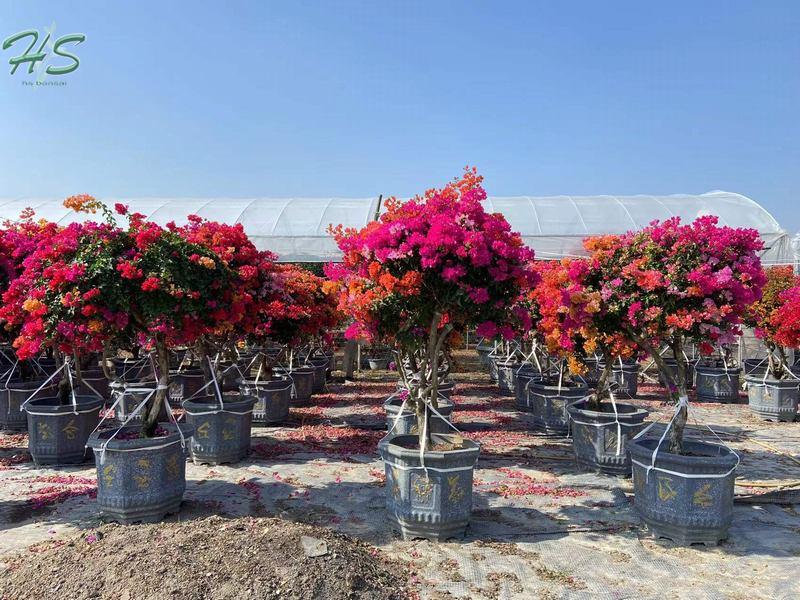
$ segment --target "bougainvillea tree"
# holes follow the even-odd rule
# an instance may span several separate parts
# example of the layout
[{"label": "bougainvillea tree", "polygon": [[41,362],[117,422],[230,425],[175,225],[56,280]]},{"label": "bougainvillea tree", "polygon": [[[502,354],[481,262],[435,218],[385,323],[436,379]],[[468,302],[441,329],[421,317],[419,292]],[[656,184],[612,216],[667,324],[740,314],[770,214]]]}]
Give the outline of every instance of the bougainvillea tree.
[{"label": "bougainvillea tree", "polygon": [[[218,263],[229,271],[229,283],[227,287],[218,289],[219,299],[215,306],[213,318],[220,325],[198,337],[193,346],[209,383],[212,376],[210,356],[220,356],[226,352],[232,356],[236,354],[237,346],[263,324],[258,310],[264,300],[272,297],[266,295],[271,287],[275,256],[269,252],[260,252],[247,236],[241,224],[230,225],[203,219],[195,215],[189,215],[187,224],[177,228],[173,223],[167,224],[167,229],[177,233],[189,243],[199,245],[213,252]],[[189,260],[199,261],[201,257],[190,255]],[[220,378],[221,374],[217,372],[215,377]]]},{"label": "bougainvillea tree", "polygon": [[263,353],[261,369],[267,377],[275,364],[283,360],[288,360],[290,365],[294,360],[294,349],[300,345],[307,346],[309,355],[323,345],[323,338],[338,324],[340,316],[336,308],[336,299],[326,284],[325,279],[300,266],[288,263],[274,264],[262,267],[262,291],[256,316],[258,323],[249,336],[257,345],[264,346],[271,342],[280,345],[280,353]]},{"label": "bougainvillea tree", "polygon": [[36,355],[44,347],[52,347],[64,354],[101,350],[105,340],[117,336],[136,339],[143,347],[154,350],[157,389],[144,409],[143,435],[150,437],[155,433],[159,414],[167,395],[169,376],[169,348],[176,346],[190,346],[204,335],[222,335],[241,319],[246,304],[236,302],[239,296],[229,293],[232,284],[238,281],[233,270],[209,247],[188,241],[173,228],[164,228],[145,220],[142,214],[129,214],[125,205],[116,205],[116,213],[127,216],[127,226],[118,227],[110,210],[87,194],[69,198],[64,204],[79,211],[94,213],[101,209],[105,216],[105,223],[71,224],[39,245],[25,262],[25,270],[7,292],[6,320],[20,322],[20,334],[14,343],[20,358]]},{"label": "bougainvillea tree", "polygon": [[[487,197],[475,170],[467,170],[463,176],[441,189],[432,189],[406,202],[390,199],[381,218],[359,230],[334,228],[333,233],[344,256],[339,275],[342,285],[340,306],[355,320],[346,334],[372,337],[376,335],[391,336],[405,355],[420,350],[419,385],[411,388],[420,425],[429,417],[426,406],[437,407],[438,361],[443,344],[453,330],[476,324],[478,335],[491,338],[499,334],[513,337],[511,307],[520,295],[520,289],[534,283],[535,275],[530,265],[533,255],[500,214],[487,214],[480,202]],[[429,443],[423,433],[430,428],[420,426],[420,445],[423,450]]]},{"label": "bougainvillea tree", "polygon": [[[12,281],[4,296],[0,316],[9,327],[19,331],[12,344],[21,360],[36,358],[49,349],[66,361],[74,359],[73,367],[79,382],[81,357],[89,353],[102,351],[105,342],[128,326],[128,313],[120,308],[121,294],[114,262],[100,258],[123,252],[125,247],[123,232],[111,222],[73,223],[61,229],[48,228],[39,232],[37,245],[24,261],[24,270]],[[70,376],[61,375],[60,400],[66,403],[72,388]]]},{"label": "bougainvillea tree", "polygon": [[[746,314],[746,324],[754,328],[756,337],[762,340],[768,350],[768,372],[773,379],[780,380],[788,376],[788,366],[784,347],[796,347],[800,342],[800,338],[792,330],[792,323],[798,322],[798,316],[792,313],[799,308],[791,302],[793,295],[786,292],[800,285],[800,277],[795,275],[791,266],[774,266],[765,270],[767,279],[761,299],[750,306]],[[781,311],[785,304],[790,307]],[[779,336],[782,341],[778,341]]]},{"label": "bougainvillea tree", "polygon": [[[619,236],[611,236],[590,242],[592,268],[603,274],[600,290],[608,318],[616,322],[624,332],[655,360],[663,379],[669,383],[669,394],[679,407],[670,432],[670,452],[680,453],[687,414],[687,390],[684,348],[688,341],[696,343],[701,353],[708,356],[719,344],[732,343],[741,332],[741,325],[748,306],[760,298],[765,279],[758,254],[763,245],[756,230],[718,226],[716,216],[705,216],[683,225],[678,218],[653,223],[644,229]],[[674,374],[658,352],[663,343],[670,348],[678,365]]]},{"label": "bougainvillea tree", "polygon": [[[24,262],[43,240],[47,239],[58,231],[59,227],[55,223],[43,220],[34,220],[34,212],[30,209],[25,209],[16,221],[6,221],[0,229],[0,298],[8,291],[11,283],[21,275],[24,269]],[[0,330],[0,340],[4,343],[11,343],[20,335],[21,320],[17,319],[11,322],[5,316],[0,315],[2,326]],[[24,360],[19,363],[20,373],[24,380],[35,374],[30,366],[30,361]]]}]

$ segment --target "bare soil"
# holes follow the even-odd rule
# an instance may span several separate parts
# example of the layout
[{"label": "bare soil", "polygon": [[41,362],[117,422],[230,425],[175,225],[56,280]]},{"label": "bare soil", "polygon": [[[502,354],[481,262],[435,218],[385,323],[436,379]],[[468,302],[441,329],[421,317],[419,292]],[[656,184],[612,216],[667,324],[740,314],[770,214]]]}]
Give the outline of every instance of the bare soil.
[{"label": "bare soil", "polygon": [[[11,600],[54,598],[85,599],[207,599],[211,600],[264,598],[305,599],[403,600],[415,596],[408,586],[409,574],[402,564],[384,557],[380,551],[370,545],[329,529],[272,518],[249,518],[227,519],[215,517],[190,521],[128,526],[107,524],[64,542],[46,542],[5,560],[5,571],[0,571],[0,598]],[[301,542],[302,535],[323,541],[328,553],[313,558],[307,557]]]}]

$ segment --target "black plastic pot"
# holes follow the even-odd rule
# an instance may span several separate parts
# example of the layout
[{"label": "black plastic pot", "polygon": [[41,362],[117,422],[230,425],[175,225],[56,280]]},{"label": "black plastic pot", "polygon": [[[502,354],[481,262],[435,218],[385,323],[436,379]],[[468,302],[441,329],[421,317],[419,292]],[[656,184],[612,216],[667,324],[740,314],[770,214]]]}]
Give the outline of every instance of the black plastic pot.
[{"label": "black plastic pot", "polygon": [[694,543],[715,544],[726,538],[732,520],[735,471],[738,459],[732,451],[721,446],[699,442],[684,441],[684,455],[676,455],[659,448],[655,462],[655,469],[648,469],[659,440],[652,438],[629,441],[628,446],[633,464],[634,506],[654,537],[665,537],[685,546]]},{"label": "black plastic pot", "polygon": [[[401,414],[402,398],[393,397],[388,400],[383,405],[387,415],[387,429],[392,435],[417,434],[418,430],[417,417],[414,408],[406,404]],[[437,410],[444,418],[431,414],[429,421],[430,431],[434,433],[449,433],[455,430],[449,424],[452,412],[456,406],[450,401],[440,397]]]},{"label": "black plastic pot", "polygon": [[182,405],[186,413],[186,421],[194,430],[190,445],[192,460],[198,464],[213,464],[234,463],[246,457],[250,451],[253,408],[257,401],[256,397],[242,397],[237,396],[223,396],[222,406],[214,396],[202,396],[192,400],[185,400]]},{"label": "black plastic pot", "polygon": [[[153,438],[119,439],[110,439],[117,429],[97,431],[90,436],[87,445],[94,450],[98,482],[97,503],[101,513],[106,517],[124,524],[161,521],[167,514],[179,511],[186,485],[185,470],[189,439],[193,432],[189,425],[180,425],[187,445],[184,449],[177,427],[170,423],[162,423],[158,426],[168,432],[167,436]],[[118,433],[122,435],[140,430],[138,426],[127,426]],[[110,438],[104,452],[102,446]]]},{"label": "black plastic pot", "polygon": [[735,403],[739,401],[740,380],[741,368],[726,368],[699,364],[695,368],[695,381],[697,400],[702,401],[725,403]]},{"label": "black plastic pot", "polygon": [[[43,378],[30,381],[21,381],[15,378],[8,381],[4,378],[0,382],[0,430],[15,431],[27,431],[28,422],[25,412],[21,411],[20,407],[44,382],[47,377]],[[36,394],[37,399],[52,396],[56,389],[56,384],[51,381],[41,391]]]},{"label": "black plastic pot", "polygon": [[59,465],[80,464],[86,460],[86,443],[89,435],[99,423],[99,413],[104,403],[103,399],[96,396],[83,396],[77,395],[75,404],[62,405],[57,397],[40,398],[31,400],[25,407],[29,437],[28,444],[30,453],[36,465]]},{"label": "black plastic pot", "polygon": [[253,423],[258,424],[270,425],[284,422],[289,416],[290,408],[291,388],[292,384],[288,377],[274,377],[270,379],[261,379],[257,381],[253,379],[239,380],[239,386],[240,394],[244,397],[252,397],[256,400],[253,410]]},{"label": "black plastic pot", "polygon": [[561,386],[551,380],[543,380],[539,381],[533,380],[528,386],[528,403],[529,409],[533,415],[533,424],[535,428],[551,434],[565,435],[569,429],[569,415],[566,407],[589,394],[588,386],[581,384],[563,381]]},{"label": "black plastic pot", "polygon": [[[379,451],[385,465],[387,511],[399,528],[404,539],[422,538],[439,541],[464,535],[471,516],[473,472],[479,453],[479,444],[470,440],[462,439],[463,449],[444,451],[427,451],[424,456],[424,462],[427,472],[422,468],[419,451],[416,446],[417,438],[411,434],[383,438],[379,443]],[[434,434],[434,443],[455,441],[454,436]]]},{"label": "black plastic pot", "polygon": [[766,378],[762,376],[746,376],[748,398],[750,410],[763,419],[771,421],[784,421],[791,422],[795,420],[798,406],[798,399],[800,395],[800,382],[796,379],[777,380]]},{"label": "black plastic pot", "polygon": [[611,402],[602,402],[602,412],[588,409],[588,401],[581,401],[567,408],[571,421],[573,447],[578,464],[586,470],[608,474],[631,476],[631,463],[626,444],[644,427],[644,420],[650,412],[636,406],[617,402],[615,415]]}]

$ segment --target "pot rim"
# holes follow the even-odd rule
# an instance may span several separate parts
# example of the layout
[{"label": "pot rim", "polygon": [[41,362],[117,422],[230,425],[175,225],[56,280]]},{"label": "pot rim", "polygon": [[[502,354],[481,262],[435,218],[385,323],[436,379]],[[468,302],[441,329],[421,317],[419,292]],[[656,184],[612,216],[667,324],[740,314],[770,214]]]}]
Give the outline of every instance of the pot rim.
[{"label": "pot rim", "polygon": [[236,383],[240,386],[244,384],[245,385],[258,388],[263,387],[269,389],[269,386],[275,384],[279,384],[289,383],[289,377],[281,375],[276,376],[274,375],[269,379],[260,379],[257,381],[254,379],[237,378]]},{"label": "pot rim", "polygon": [[[621,421],[641,416],[643,420],[649,415],[649,411],[639,406],[622,402],[616,402],[620,422]],[[586,404],[589,400],[581,400],[568,407],[568,413],[574,411],[584,416],[598,420],[605,419],[611,419],[613,424],[614,412],[604,412],[581,408],[579,404]],[[604,400],[601,404],[611,406],[610,400]],[[619,408],[631,409],[624,412]]]},{"label": "pot rim", "polygon": [[[712,471],[729,471],[738,465],[739,459],[736,453],[731,449],[719,444],[690,440],[684,440],[684,449],[694,450],[708,453],[700,456],[679,455],[668,452],[664,442],[659,447],[655,462],[655,468],[669,466],[670,470],[676,470],[683,466],[688,467],[685,473],[677,472],[684,475],[696,475],[696,469],[705,468],[712,470],[709,476],[720,475]],[[660,440],[650,437],[641,439],[632,439],[628,441],[628,447],[632,456],[642,456],[649,462],[653,451]]]},{"label": "pot rim", "polygon": [[[162,437],[148,438],[139,438],[128,440],[121,440],[116,437],[110,440],[106,446],[106,450],[144,450],[155,449],[181,442],[181,437],[178,431],[178,426],[172,423],[159,423],[159,426],[169,431],[168,435]],[[95,450],[101,450],[103,445],[119,428],[113,428],[98,430],[92,433],[87,441],[86,446]],[[194,432],[194,427],[185,423],[179,425],[184,438],[187,442]],[[129,431],[141,429],[141,425],[127,425],[118,430],[122,433]]]},{"label": "pot rim", "polygon": [[[239,409],[252,409],[255,404],[259,399],[251,396],[236,396],[223,394],[223,400],[221,410],[219,401],[215,399],[207,402],[197,402],[196,399],[185,400],[180,404],[189,415],[189,409],[193,408],[200,409],[205,411],[214,410],[218,412],[227,412]],[[228,400],[225,398],[237,398],[234,400]]]},{"label": "pot rim", "polygon": [[[386,449],[391,456],[407,460],[419,460],[419,448],[406,448],[397,444],[396,440],[403,438],[418,440],[418,434],[398,434],[400,435],[386,436],[379,441],[379,445]],[[480,442],[475,441],[462,436],[463,442],[469,447],[457,449],[441,451],[427,450],[424,455],[426,461],[440,461],[449,456],[468,455],[473,454],[477,457],[481,446]],[[432,433],[431,438],[452,438],[456,434],[440,434]]]},{"label": "pot rim", "polygon": [[779,380],[769,377],[765,378],[759,375],[748,374],[743,377],[748,384],[755,384],[759,386],[770,386],[790,389],[796,387],[800,387],[800,380],[788,378]]},{"label": "pot rim", "polygon": [[[105,399],[90,395],[82,394],[76,394],[76,404],[74,405],[71,400],[68,404],[61,404],[58,396],[50,396],[32,399],[28,401],[23,410],[29,412],[28,408],[34,406],[36,411],[55,415],[68,414],[72,414],[75,406],[85,410],[88,409],[92,410],[102,407],[105,402]],[[54,401],[58,404],[49,404]]]},{"label": "pot rim", "polygon": [[[397,397],[390,397],[382,404],[387,411],[393,410],[395,413],[399,412],[399,408],[402,404],[403,401]],[[446,398],[438,398],[437,401],[440,406],[436,409],[440,411],[443,410],[452,409],[455,407],[455,403],[451,400]],[[414,411],[407,404],[404,412],[414,413]]]}]

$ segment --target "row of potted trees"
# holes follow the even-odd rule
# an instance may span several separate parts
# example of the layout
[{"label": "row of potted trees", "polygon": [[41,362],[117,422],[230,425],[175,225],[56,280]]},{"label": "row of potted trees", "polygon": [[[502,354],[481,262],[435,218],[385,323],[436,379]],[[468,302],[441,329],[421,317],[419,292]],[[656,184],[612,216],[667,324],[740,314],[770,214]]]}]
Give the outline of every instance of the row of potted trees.
[{"label": "row of potted trees", "polygon": [[[757,255],[763,246],[755,230],[719,226],[713,215],[683,225],[676,217],[631,233],[587,239],[588,258],[538,264],[500,215],[485,214],[479,202],[485,197],[478,174],[468,170],[462,179],[404,204],[391,201],[383,218],[359,230],[333,230],[345,261],[327,273],[340,284],[340,308],[354,319],[349,335],[395,345],[404,392],[392,399],[388,436],[379,444],[387,475],[387,507],[404,535],[443,538],[462,533],[469,520],[471,472],[479,447],[455,431],[445,433],[431,421],[442,417],[443,396],[437,392],[443,380],[438,368],[448,336],[472,325],[484,339],[525,339],[513,351],[526,362],[510,361],[508,352],[491,364],[502,389],[524,386],[524,402],[532,408],[543,430],[561,432],[572,426],[576,456],[582,465],[608,473],[633,474],[636,506],[651,531],[679,542],[716,543],[726,535],[731,518],[736,454],[722,445],[683,439],[688,413],[689,366],[686,351],[692,345],[706,358],[730,344],[761,313],[757,331],[778,352],[769,372],[780,381],[780,364],[789,373],[777,345],[797,346],[793,301],[800,293],[793,280],[773,295],[780,307],[761,292],[768,280]],[[654,360],[675,409],[672,418],[657,435],[645,426],[646,410],[619,401],[619,389],[634,395],[639,360],[648,355]],[[415,412],[415,436],[397,428],[399,414],[410,408]],[[708,361],[708,379],[728,367]],[[484,349],[485,360],[490,361],[492,349]]]},{"label": "row of potted trees", "polygon": [[[188,450],[198,462],[236,461],[248,452],[253,416],[267,424],[287,417],[289,396],[303,403],[324,380],[328,357],[323,351],[322,334],[338,321],[338,313],[322,278],[292,266],[277,264],[272,254],[258,251],[239,225],[231,226],[190,217],[187,225],[162,227],[116,204],[115,212],[85,194],[67,199],[66,206],[101,217],[63,227],[34,221],[31,214],[2,230],[5,283],[0,317],[17,358],[6,374],[7,389],[20,389],[15,406],[8,395],[7,415],[16,411],[21,399],[27,414],[30,453],[39,464],[62,464],[84,461],[86,445],[94,450],[98,475],[98,504],[102,512],[122,522],[156,520],[179,508],[185,486],[185,456]],[[180,382],[187,422],[178,424],[172,416],[169,393]],[[103,404],[109,404],[118,422],[110,427],[98,427]],[[106,379],[105,391],[98,391],[97,371]],[[117,386],[116,400],[103,393]],[[32,373],[24,386],[16,381]]]}]

